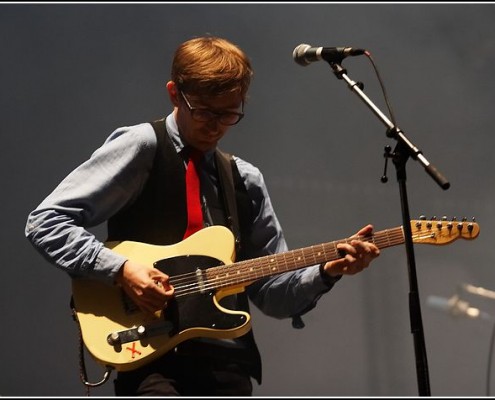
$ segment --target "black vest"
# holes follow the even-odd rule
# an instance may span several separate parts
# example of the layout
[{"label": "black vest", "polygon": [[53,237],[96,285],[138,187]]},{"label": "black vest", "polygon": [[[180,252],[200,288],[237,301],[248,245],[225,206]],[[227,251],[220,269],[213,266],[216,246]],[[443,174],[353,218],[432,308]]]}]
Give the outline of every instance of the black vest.
[{"label": "black vest", "polygon": [[[160,245],[174,244],[182,240],[187,224],[185,173],[184,163],[181,157],[176,151],[165,127],[165,119],[151,122],[157,137],[157,150],[149,177],[141,193],[135,201],[110,218],[107,224],[109,241],[131,240]],[[252,218],[251,204],[247,192],[235,163],[228,154],[216,150],[216,158],[222,196],[216,200],[222,204],[225,211],[223,216],[213,215],[214,223],[225,225],[232,230],[236,238],[236,247],[237,261],[243,260],[250,247],[249,234]],[[206,344],[201,340],[192,339],[179,345],[177,350],[205,356],[219,357],[230,360],[236,360],[245,365],[256,380],[261,384],[261,359],[252,332],[248,333],[239,338],[235,339],[236,345],[227,347],[210,340]],[[249,312],[248,298],[244,292],[224,299],[228,301],[227,308]],[[235,198],[235,203],[227,194]]]}]

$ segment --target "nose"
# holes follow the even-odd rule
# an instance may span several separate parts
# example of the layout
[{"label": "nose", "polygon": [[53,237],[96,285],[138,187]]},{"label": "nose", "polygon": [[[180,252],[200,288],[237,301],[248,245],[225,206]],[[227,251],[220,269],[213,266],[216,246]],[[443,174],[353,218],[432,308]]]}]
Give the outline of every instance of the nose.
[{"label": "nose", "polygon": [[207,122],[207,126],[210,131],[211,134],[216,134],[219,130],[220,125],[219,121],[217,117],[213,118]]}]

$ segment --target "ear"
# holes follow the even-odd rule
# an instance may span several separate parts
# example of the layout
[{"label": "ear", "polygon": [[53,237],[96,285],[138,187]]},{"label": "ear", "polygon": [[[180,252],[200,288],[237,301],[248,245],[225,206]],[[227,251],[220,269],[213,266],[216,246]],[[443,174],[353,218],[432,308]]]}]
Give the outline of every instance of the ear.
[{"label": "ear", "polygon": [[172,104],[176,107],[178,107],[179,99],[179,94],[178,89],[176,85],[173,81],[168,81],[166,85],[167,90],[169,95],[169,98]]}]

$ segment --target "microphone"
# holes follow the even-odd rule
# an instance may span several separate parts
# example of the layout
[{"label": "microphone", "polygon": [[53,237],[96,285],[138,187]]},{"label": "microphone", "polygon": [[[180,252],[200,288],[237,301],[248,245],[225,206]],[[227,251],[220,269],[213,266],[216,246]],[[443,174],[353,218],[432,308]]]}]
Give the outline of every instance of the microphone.
[{"label": "microphone", "polygon": [[365,53],[365,49],[357,49],[350,47],[312,47],[307,44],[299,44],[293,51],[293,57],[295,62],[303,66],[306,66],[315,61],[324,60],[328,62],[340,62],[345,58],[349,56],[357,56]]},{"label": "microphone", "polygon": [[427,304],[431,307],[440,311],[448,313],[454,317],[466,317],[474,319],[480,318],[490,320],[492,320],[492,316],[488,313],[484,312],[477,308],[471,307],[469,303],[460,299],[458,295],[454,295],[449,299],[437,296],[428,296],[427,300]]}]

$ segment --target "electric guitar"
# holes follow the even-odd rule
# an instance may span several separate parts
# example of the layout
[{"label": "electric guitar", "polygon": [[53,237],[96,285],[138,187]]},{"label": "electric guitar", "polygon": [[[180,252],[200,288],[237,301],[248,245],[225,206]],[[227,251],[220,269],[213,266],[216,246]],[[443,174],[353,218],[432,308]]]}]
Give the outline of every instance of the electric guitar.
[{"label": "electric guitar", "polygon": [[[167,308],[151,316],[140,311],[120,287],[107,285],[95,280],[76,278],[72,280],[72,290],[75,313],[85,346],[96,361],[107,367],[122,371],[135,369],[164,354],[186,340],[199,337],[222,338],[235,338],[243,335],[251,329],[249,313],[230,310],[220,304],[221,298],[244,291],[245,287],[258,279],[341,258],[336,244],[350,242],[351,238],[315,245],[286,252],[234,263],[235,256],[234,238],[230,230],[222,226],[212,226],[202,229],[178,244],[162,246],[130,241],[106,242],[107,247],[129,259],[160,270],[168,275],[175,290],[174,298],[168,304]],[[474,239],[480,234],[477,222],[436,220],[428,221],[419,219],[411,221],[412,242],[420,244],[445,245],[459,238]],[[404,230],[401,226],[377,232],[360,240],[372,242],[381,249],[405,243]]]}]

